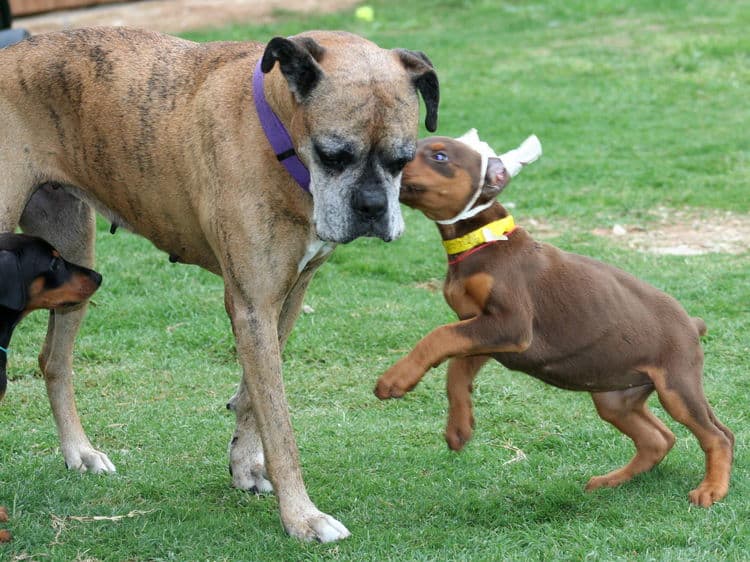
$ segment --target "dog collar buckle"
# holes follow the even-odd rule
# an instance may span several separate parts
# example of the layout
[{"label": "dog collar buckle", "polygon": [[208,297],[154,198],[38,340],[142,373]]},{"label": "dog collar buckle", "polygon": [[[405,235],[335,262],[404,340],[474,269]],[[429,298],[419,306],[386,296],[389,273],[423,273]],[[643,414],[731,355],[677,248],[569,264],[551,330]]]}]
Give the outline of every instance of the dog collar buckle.
[{"label": "dog collar buckle", "polygon": [[499,241],[504,240],[508,240],[507,236],[503,234],[499,234],[499,235],[492,231],[493,230],[484,226],[481,230],[483,236],[486,242]]}]

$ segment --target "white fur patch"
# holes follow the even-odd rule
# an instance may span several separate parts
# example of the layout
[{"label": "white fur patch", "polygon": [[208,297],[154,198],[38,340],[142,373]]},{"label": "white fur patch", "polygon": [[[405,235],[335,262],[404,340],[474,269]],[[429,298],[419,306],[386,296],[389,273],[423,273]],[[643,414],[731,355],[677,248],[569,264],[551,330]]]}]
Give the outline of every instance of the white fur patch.
[{"label": "white fur patch", "polygon": [[335,243],[327,242],[317,238],[309,243],[306,251],[303,257],[298,264],[298,273],[302,272],[312,260],[324,257],[333,251],[336,245]]}]

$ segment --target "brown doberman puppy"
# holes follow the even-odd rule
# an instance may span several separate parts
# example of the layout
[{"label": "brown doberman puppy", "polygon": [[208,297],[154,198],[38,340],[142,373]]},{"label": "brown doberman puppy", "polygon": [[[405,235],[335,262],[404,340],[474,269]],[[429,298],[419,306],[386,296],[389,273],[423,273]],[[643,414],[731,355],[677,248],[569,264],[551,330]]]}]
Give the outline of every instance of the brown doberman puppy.
[{"label": "brown doberman puppy", "polygon": [[[414,388],[429,369],[450,358],[447,376],[449,416],[445,437],[450,448],[459,451],[472,435],[473,420],[470,396],[474,377],[487,359],[494,358],[509,369],[521,371],[560,388],[590,392],[599,415],[633,440],[637,453],[626,466],[589,480],[586,490],[616,486],[660,463],[675,443],[675,435],[647,408],[646,400],[655,389],[666,411],[695,435],[706,455],[706,478],[689,494],[690,502],[707,508],[728,493],[734,441],[733,433],[716,419],[705,397],[702,385],[703,352],[698,339],[707,329],[702,319],[690,317],[675,299],[616,267],[536,241],[523,229],[514,225],[512,217],[498,201],[474,216],[451,224],[437,224],[450,261],[443,294],[461,321],[436,328],[417,343],[414,349],[379,378],[374,393],[381,399],[398,398]],[[475,208],[492,202],[510,180],[500,158],[489,158],[483,178],[480,154],[459,141],[441,136],[420,140],[416,157],[403,171],[400,201],[439,222],[457,216],[480,189]]]},{"label": "brown doberman puppy", "polygon": [[[38,309],[59,309],[75,306],[87,300],[100,286],[102,279],[100,274],[87,268],[73,264],[63,259],[52,246],[40,238],[21,234],[0,233],[0,401],[4,395],[7,383],[6,371],[8,347],[15,327],[29,313]],[[11,541],[11,533],[6,530],[0,530],[0,542]],[[8,511],[0,505],[0,522],[8,522]]]}]

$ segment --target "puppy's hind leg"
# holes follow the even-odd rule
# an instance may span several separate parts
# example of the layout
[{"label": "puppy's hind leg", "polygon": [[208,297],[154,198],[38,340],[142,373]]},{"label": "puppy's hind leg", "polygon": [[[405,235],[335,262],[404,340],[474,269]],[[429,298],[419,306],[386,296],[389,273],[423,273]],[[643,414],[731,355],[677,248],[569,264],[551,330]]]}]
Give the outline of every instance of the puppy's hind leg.
[{"label": "puppy's hind leg", "polygon": [[648,409],[646,401],[654,389],[651,385],[615,391],[591,393],[597,411],[601,418],[610,423],[633,440],[636,450],[636,454],[627,465],[604,475],[591,478],[586,486],[587,492],[602,487],[614,487],[628,481],[636,475],[648,471],[663,459],[675,443],[675,438],[671,431],[652,413]]},{"label": "puppy's hind leg", "polygon": [[703,480],[698,487],[689,493],[689,498],[692,503],[704,507],[708,507],[725,497],[728,492],[733,455],[734,437],[731,431],[716,419],[704,395],[701,379],[703,362],[701,352],[698,360],[689,365],[681,358],[667,371],[656,370],[649,374],[654,381],[659,398],[663,406],[674,419],[687,427],[697,438],[705,454],[706,462],[706,472]]},{"label": "puppy's hind leg", "polygon": [[[40,366],[44,375],[47,391],[61,443],[61,448],[67,467],[84,472],[115,472],[115,467],[105,454],[93,448],[83,429],[77,411],[73,389],[72,357],[75,339],[86,311],[85,304],[72,309],[51,311],[45,343],[39,357]],[[31,198],[21,219],[21,227],[28,233],[42,237],[55,247],[65,259],[86,267],[93,267],[93,250],[95,231],[94,214],[89,206],[61,188],[57,189],[45,184],[37,190]]]}]

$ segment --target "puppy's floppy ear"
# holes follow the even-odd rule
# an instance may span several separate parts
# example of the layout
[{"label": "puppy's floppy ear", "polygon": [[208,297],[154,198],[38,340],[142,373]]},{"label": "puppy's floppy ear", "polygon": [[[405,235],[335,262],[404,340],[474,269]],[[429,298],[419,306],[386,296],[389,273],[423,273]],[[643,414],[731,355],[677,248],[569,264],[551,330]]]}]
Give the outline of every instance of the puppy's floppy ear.
[{"label": "puppy's floppy ear", "polygon": [[433,132],[437,131],[439,96],[439,83],[437,75],[429,58],[423,52],[404,49],[394,49],[406,69],[411,75],[413,83],[425,102],[426,112],[425,126],[428,131]]},{"label": "puppy's floppy ear", "polygon": [[298,102],[302,102],[315,87],[323,76],[323,72],[317,61],[321,60],[325,52],[324,48],[311,38],[307,37],[297,37],[293,38],[275,37],[267,45],[261,60],[261,70],[265,73],[270,72],[278,60],[280,68]]},{"label": "puppy's floppy ear", "polygon": [[15,311],[21,311],[25,308],[27,297],[26,288],[21,271],[19,258],[14,252],[8,251],[0,251],[0,305]]},{"label": "puppy's floppy ear", "polygon": [[482,188],[482,200],[496,197],[506,187],[510,180],[510,176],[503,163],[499,158],[491,157],[487,161],[487,167],[484,180],[484,184]]}]

